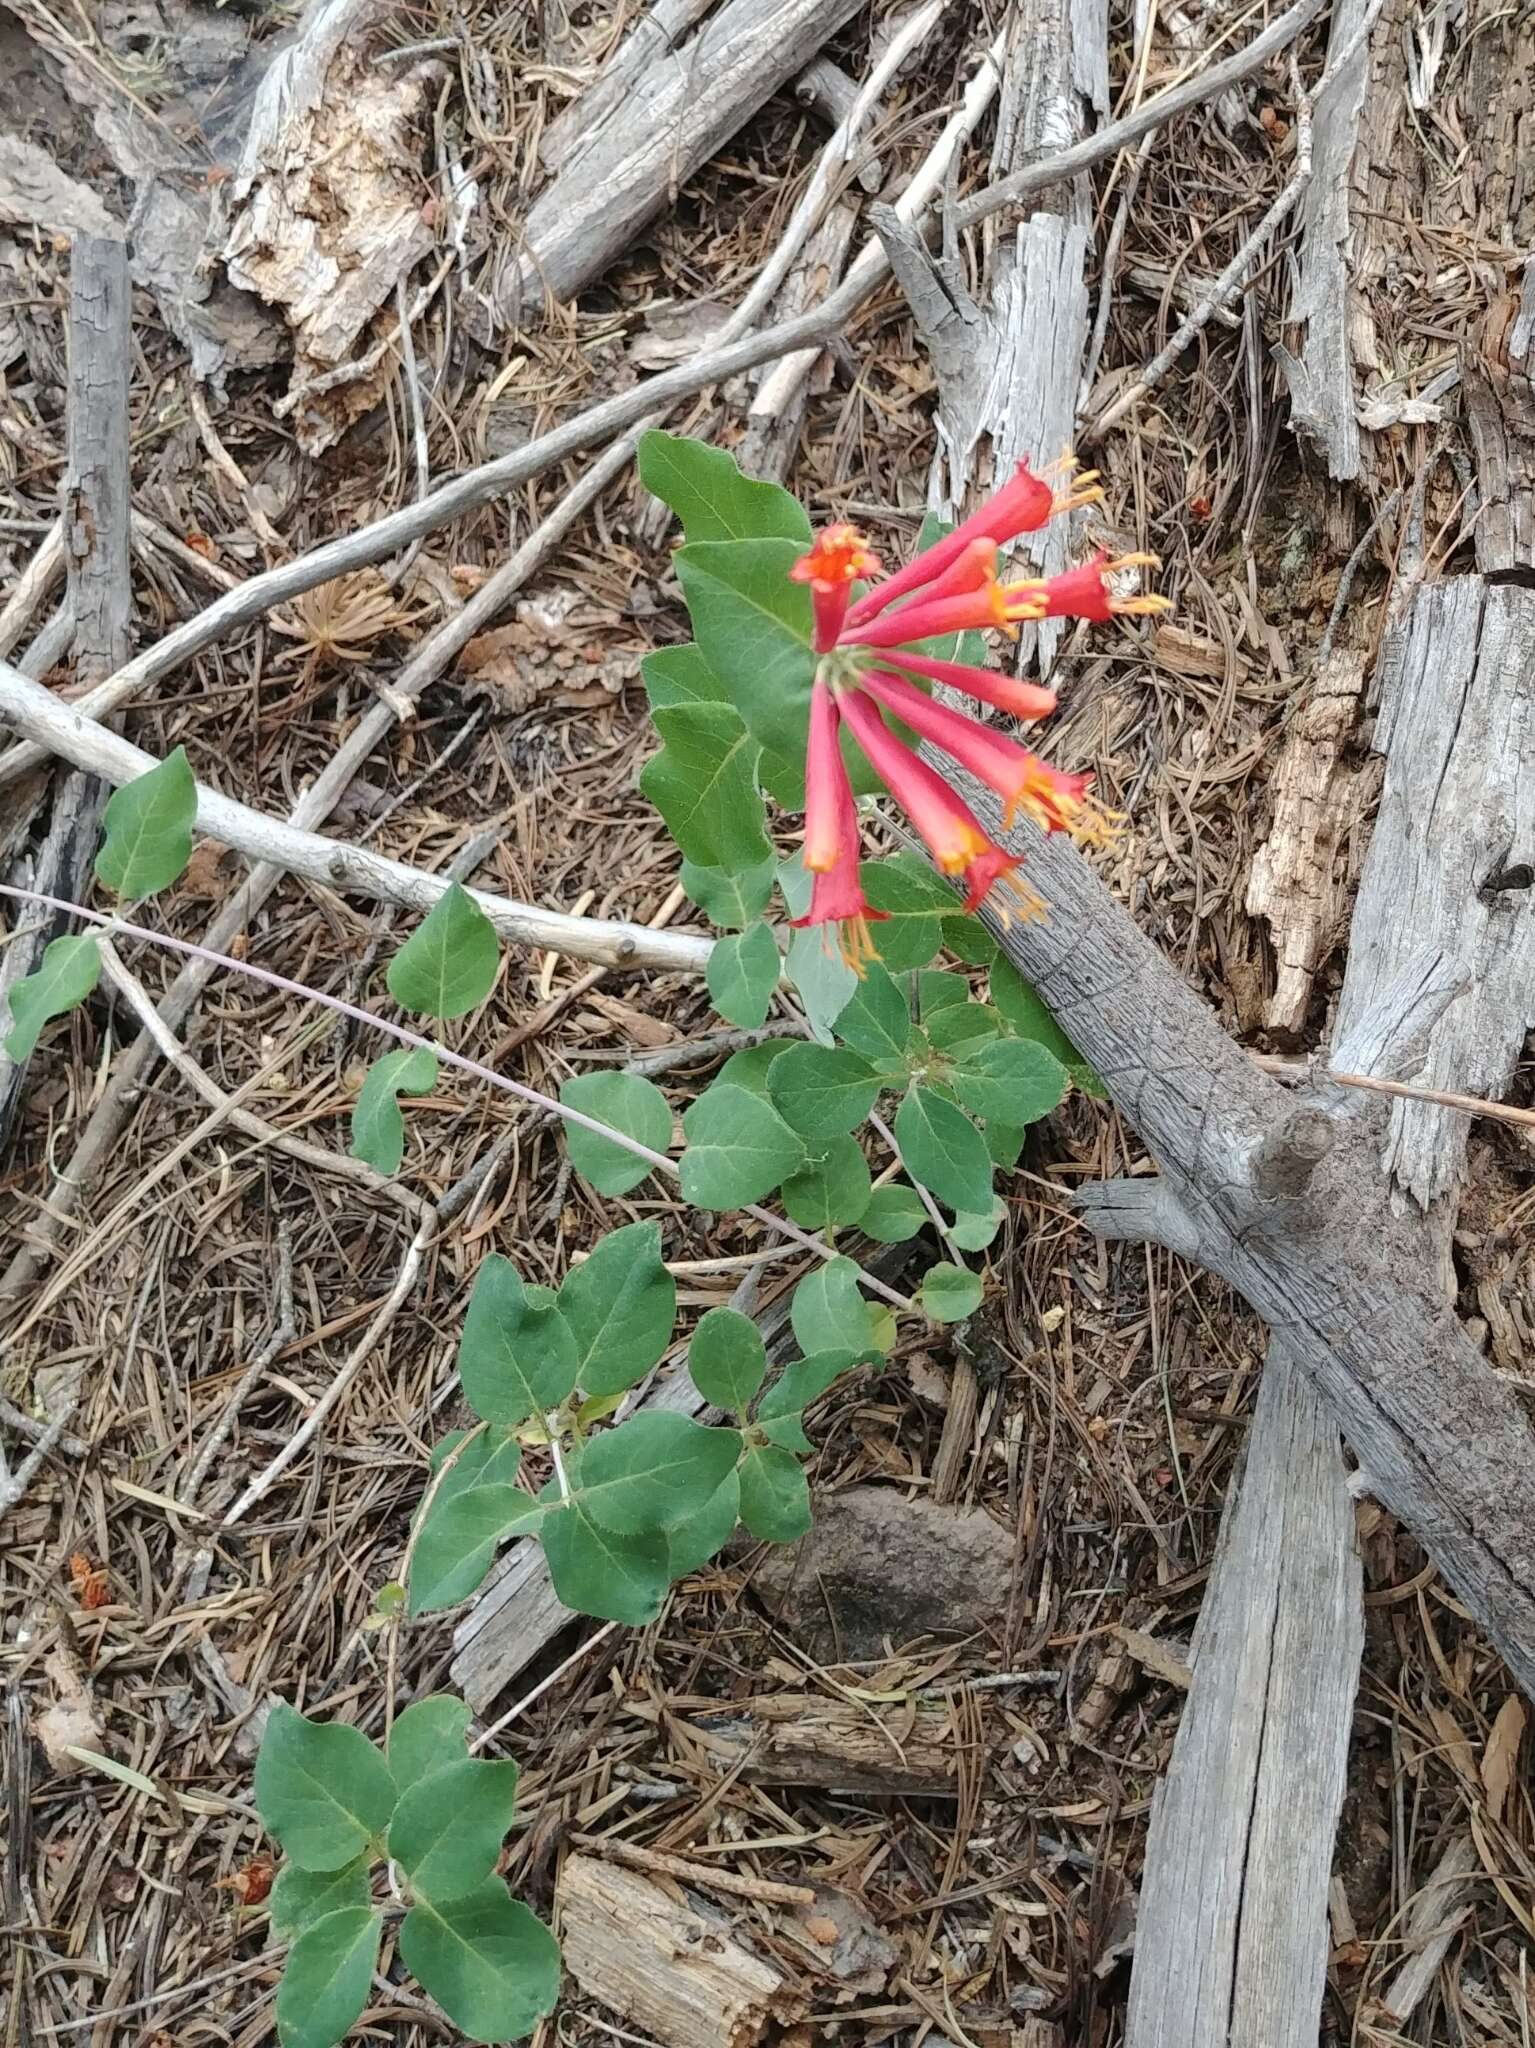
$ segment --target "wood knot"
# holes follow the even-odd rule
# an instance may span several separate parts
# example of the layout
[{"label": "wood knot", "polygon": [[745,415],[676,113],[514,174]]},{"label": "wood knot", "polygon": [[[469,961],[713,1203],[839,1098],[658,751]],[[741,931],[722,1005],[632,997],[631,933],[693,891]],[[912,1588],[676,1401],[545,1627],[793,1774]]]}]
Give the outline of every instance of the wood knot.
[{"label": "wood knot", "polygon": [[1267,1201],[1295,1198],[1305,1193],[1318,1166],[1334,1144],[1337,1126],[1327,1112],[1311,1106],[1297,1106],[1254,1146],[1249,1159],[1249,1179],[1253,1193]]},{"label": "wood knot", "polygon": [[349,879],[351,869],[348,857],[344,852],[338,851],[330,856],[327,864],[328,872],[332,880],[339,884],[343,884]]}]

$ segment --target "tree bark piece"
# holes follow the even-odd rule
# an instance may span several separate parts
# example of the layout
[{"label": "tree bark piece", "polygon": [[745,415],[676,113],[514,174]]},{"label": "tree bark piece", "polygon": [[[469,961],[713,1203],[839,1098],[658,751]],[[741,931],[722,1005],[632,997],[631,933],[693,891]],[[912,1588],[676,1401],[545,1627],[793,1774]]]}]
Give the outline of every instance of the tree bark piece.
[{"label": "tree bark piece", "polygon": [[1333,651],[1312,682],[1287,735],[1273,774],[1274,816],[1267,839],[1253,859],[1246,900],[1247,914],[1267,920],[1277,960],[1276,988],[1264,1011],[1270,1029],[1292,1036],[1301,1032],[1306,1022],[1315,975],[1339,936],[1346,880],[1339,858],[1359,814],[1363,778],[1345,764],[1364,684],[1365,657],[1353,648]]},{"label": "tree bark piece", "polygon": [[588,1855],[567,1856],[556,1885],[555,1908],[564,1965],[581,1989],[669,2048],[755,2048],[772,2022],[791,2024],[805,2008],[790,1979],[733,1938],[729,1918],[676,1900],[672,1891],[644,1876]]},{"label": "tree bark piece", "polygon": [[962,1734],[947,1707],[914,1701],[895,1706],[856,1705],[814,1694],[769,1696],[689,1723],[690,1730],[729,1762],[741,1764],[739,1774],[746,1782],[780,1786],[806,1786],[890,1796],[958,1797]]},{"label": "tree bark piece", "polygon": [[[1535,1530],[1528,1508],[1535,1433],[1513,1394],[1462,1332],[1428,1269],[1417,1224],[1396,1212],[1370,1133],[1349,1119],[1301,1202],[1264,1200],[1252,1186],[1251,1156],[1293,1106],[1223,1033],[1213,1017],[1064,838],[1003,834],[1028,857],[1030,877],[1050,905],[1049,919],[995,930],[1001,949],[1040,994],[1153,1152],[1184,1220],[1179,1246],[1230,1282],[1288,1342],[1308,1381],[1323,1395],[1363,1465],[1371,1492],[1411,1528],[1529,1692],[1535,1691]],[[982,815],[998,825],[996,805],[972,792]]]},{"label": "tree bark piece", "polygon": [[[129,411],[131,354],[130,293],[126,245],[119,239],[81,232],[72,243],[68,339],[69,391],[66,470],[62,493],[61,538],[67,577],[66,615],[72,621],[75,682],[89,688],[115,671],[128,658],[131,600],[131,498]],[[56,785],[49,827],[36,859],[31,886],[47,894],[74,901],[83,889],[93,855],[106,788],[98,778],[76,766],[63,774]],[[8,1013],[7,990],[35,969],[60,920],[49,916],[27,921],[36,927],[6,948],[0,960],[0,1009]],[[26,1068],[6,1059],[0,1069],[0,1147],[19,1103]]]},{"label": "tree bark piece", "polygon": [[1246,1461],[1207,1588],[1194,1644],[1194,1679],[1167,1775],[1158,1790],[1143,1876],[1127,2026],[1129,2048],[1227,2048],[1228,2042],[1275,2048],[1314,2048],[1327,1959],[1327,1895],[1363,1636],[1360,1566],[1354,1545],[1354,1516],[1332,1419],[1281,1337],[1268,1350]]},{"label": "tree bark piece", "polygon": [[489,289],[488,302],[501,321],[517,321],[544,296],[566,300],[599,275],[696,171],[857,12],[857,0],[729,0],[679,46],[666,45],[628,81],[606,117],[589,126],[583,117],[579,142],[568,150],[554,179],[535,200],[524,221],[521,252]]},{"label": "tree bark piece", "polygon": [[[1355,988],[1388,984],[1425,944],[1440,944],[1464,990],[1434,1028],[1420,1080],[1427,1087],[1499,1097],[1510,1082],[1526,1033],[1535,1023],[1535,921],[1527,891],[1493,886],[1507,866],[1535,859],[1535,591],[1470,576],[1419,587],[1381,652],[1377,685],[1380,707],[1373,746],[1387,757],[1386,781],[1359,893],[1343,1001],[1351,1007]],[[1395,1102],[1384,1164],[1422,1213],[1444,1206],[1462,1171],[1469,1120],[1424,1102]]]},{"label": "tree bark piece", "polygon": [[[1290,388],[1292,424],[1319,444],[1334,479],[1352,479],[1360,473],[1360,447],[1354,366],[1351,256],[1353,167],[1371,57],[1366,39],[1318,110],[1313,140],[1313,175],[1302,204],[1297,277],[1290,317],[1306,329],[1297,355],[1278,347],[1274,353]],[[1331,16],[1328,61],[1341,52],[1364,21],[1371,0],[1339,0]]]},{"label": "tree bark piece", "polygon": [[[748,409],[745,437],[737,453],[740,464],[748,475],[784,482],[794,461],[811,395],[829,380],[829,358],[823,349],[799,352],[772,367],[761,381]],[[857,209],[845,199],[834,204],[811,238],[774,303],[775,318],[793,318],[821,299],[842,275],[857,222]]]}]

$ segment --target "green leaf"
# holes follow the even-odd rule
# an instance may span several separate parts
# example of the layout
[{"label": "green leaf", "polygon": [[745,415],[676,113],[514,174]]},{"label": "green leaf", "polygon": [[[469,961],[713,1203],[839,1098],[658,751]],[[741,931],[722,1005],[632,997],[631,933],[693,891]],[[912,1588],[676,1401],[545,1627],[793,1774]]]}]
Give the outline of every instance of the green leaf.
[{"label": "green leaf", "polygon": [[386,977],[390,995],[406,1010],[441,1018],[457,1018],[478,1006],[494,987],[500,968],[500,946],[494,927],[466,890],[455,880],[392,959]]},{"label": "green leaf", "polygon": [[395,1803],[395,1785],[382,1755],[357,1728],[340,1722],[315,1723],[279,1701],[269,1714],[255,1768],[255,1801],[263,1822],[292,1862],[309,1871],[332,1871],[355,1859],[368,1842],[386,1828]]},{"label": "green leaf", "polygon": [[190,857],[196,810],[196,784],[183,746],[178,746],[165,760],[113,792],[103,811],[103,842],[95,860],[95,876],[127,905],[166,888],[181,875]]},{"label": "green leaf", "polygon": [[704,866],[685,860],[681,864],[679,880],[690,899],[717,927],[741,929],[751,924],[767,909],[776,873],[776,861],[770,856],[757,865],[735,872],[719,867]]},{"label": "green leaf", "polygon": [[979,1214],[958,1211],[948,1231],[949,1241],[963,1249],[973,1251],[983,1249],[993,1241],[1006,1215],[1006,1207],[1000,1198],[994,1198],[990,1212]]},{"label": "green leaf", "polygon": [[510,1897],[502,1880],[488,1877],[467,1894],[446,1904],[423,1900],[409,1911],[400,1929],[399,1952],[408,1969],[459,2029],[475,2042],[498,2043],[522,2039],[553,2007],[559,1990],[560,1952],[551,1931],[524,1905]]},{"label": "green leaf", "polygon": [[697,1389],[711,1405],[743,1415],[761,1385],[766,1369],[766,1350],[758,1327],[749,1317],[724,1305],[707,1311],[695,1330],[688,1350],[688,1370]]},{"label": "green leaf", "polygon": [[880,1091],[879,1077],[867,1060],[854,1051],[805,1043],[791,1045],[770,1070],[768,1085],[772,1103],[787,1124],[803,1136],[816,1138],[848,1133],[865,1120]]},{"label": "green leaf", "polygon": [[1024,1129],[997,1119],[988,1119],[985,1125],[983,1136],[989,1158],[999,1167],[1011,1167],[1016,1163],[1022,1152],[1027,1135]]},{"label": "green leaf", "polygon": [[999,957],[996,941],[978,918],[955,912],[943,920],[944,943],[948,951],[966,964],[990,967]]},{"label": "green leaf", "polygon": [[701,441],[652,430],[642,436],[638,444],[638,469],[643,484],[678,516],[688,542],[747,540],[770,537],[786,538],[805,548],[811,540],[811,523],[801,504],[778,484],[745,476],[730,453]]},{"label": "green leaf", "polygon": [[707,986],[717,1010],[728,1022],[742,1029],[758,1029],[764,1022],[780,977],[782,963],[775,936],[766,923],[759,921],[741,933],[718,939],[706,965]]},{"label": "green leaf", "polygon": [[924,970],[916,975],[919,1011],[923,1024],[929,1026],[939,1011],[963,1006],[970,1002],[972,994],[968,981],[961,975],[945,970]]},{"label": "green leaf", "polygon": [[1083,1092],[1100,1098],[1107,1094],[1104,1084],[1072,1044],[1038,993],[1025,981],[1009,961],[1000,957],[992,968],[990,979],[991,999],[1010,1028],[1021,1038],[1036,1041],[1055,1056]]},{"label": "green leaf", "polygon": [[903,852],[885,861],[863,864],[860,871],[864,891],[873,908],[886,912],[887,918],[874,929],[880,960],[891,974],[924,967],[941,948],[943,915],[954,910],[954,894],[924,863]]},{"label": "green leaf", "polygon": [[575,1343],[576,1383],[592,1396],[618,1393],[635,1384],[659,1360],[670,1341],[676,1310],[676,1284],[662,1262],[660,1224],[640,1221],[609,1233],[582,1264],[572,1267],[559,1291],[559,1307]]},{"label": "green leaf", "polygon": [[534,1301],[510,1260],[494,1252],[482,1260],[475,1278],[458,1353],[458,1370],[466,1400],[479,1417],[512,1428],[557,1406],[577,1383],[576,1343],[558,1306]]},{"label": "green leaf", "polygon": [[633,1626],[645,1626],[660,1614],[671,1575],[668,1533],[655,1529],[638,1536],[622,1535],[598,1525],[577,1501],[549,1512],[541,1530],[544,1552],[554,1589],[561,1602],[572,1611]]},{"label": "green leaf", "polygon": [[282,2048],[331,2048],[345,2038],[367,2005],[379,1949],[383,1915],[364,1906],[351,1906],[331,1913],[313,1923],[292,1943],[276,1999],[277,2032]]},{"label": "green leaf", "polygon": [[436,1053],[427,1047],[402,1047],[379,1058],[370,1066],[352,1112],[350,1152],[387,1176],[397,1174],[403,1161],[404,1125],[397,1095],[420,1096],[430,1093],[438,1078],[439,1065]]},{"label": "green leaf", "polygon": [[691,704],[652,713],[652,719],[664,749],[645,764],[638,778],[641,791],[662,815],[670,834],[686,858],[703,866],[736,870],[759,867],[773,853],[765,828],[765,812],[757,784],[760,744],[729,705]]},{"label": "green leaf", "polygon": [[962,1005],[941,1009],[927,1021],[927,1030],[931,1045],[955,1059],[964,1060],[976,1049],[999,1038],[1002,1028],[1000,1016],[986,1004],[971,1000]]},{"label": "green leaf", "polygon": [[9,994],[11,1027],[4,1041],[7,1054],[18,1064],[30,1058],[44,1024],[76,1007],[92,993],[98,981],[101,963],[98,942],[89,935],[64,935],[48,943],[38,968],[15,983]]},{"label": "green leaf", "polygon": [[854,1226],[861,1221],[871,1197],[872,1179],[867,1161],[855,1137],[839,1135],[807,1141],[812,1155],[807,1166],[781,1183],[780,1198],[788,1217],[803,1228],[817,1230],[838,1225]]},{"label": "green leaf", "polygon": [[740,1087],[769,1099],[768,1077],[771,1066],[795,1041],[785,1038],[776,1038],[737,1051],[728,1058],[716,1078],[717,1082]]},{"label": "green leaf", "polygon": [[695,1207],[719,1210],[736,1208],[758,1200],[801,1165],[805,1147],[768,1101],[742,1088],[718,1080],[687,1110],[682,1121],[688,1144],[680,1163],[682,1196]]},{"label": "green leaf", "polygon": [[980,1304],[984,1292],[981,1276],[964,1267],[945,1262],[932,1266],[924,1277],[919,1290],[919,1299],[925,1312],[932,1320],[942,1323],[959,1322],[973,1314]]},{"label": "green leaf", "polygon": [[837,1035],[844,1044],[873,1063],[885,1075],[904,1073],[915,1036],[906,996],[883,967],[872,963],[861,981],[857,982],[848,1002],[836,1018]]},{"label": "green leaf", "polygon": [[[786,959],[787,976],[798,991],[815,1040],[828,1047],[833,1041],[832,1026],[859,984],[856,972],[841,958],[828,925],[791,928]],[[778,864],[777,879],[792,921],[807,914],[811,902],[813,879],[797,857]]]},{"label": "green leaf", "polygon": [[413,1895],[439,1903],[465,1895],[493,1872],[514,1816],[519,1769],[514,1761],[459,1758],[402,1794],[389,1830],[389,1854],[408,1874]]},{"label": "green leaf", "polygon": [[751,1448],[743,1462],[740,1474],[740,1519],[756,1539],[780,1544],[798,1541],[812,1526],[808,1484],[798,1459],[787,1449],[773,1446]]},{"label": "green leaf", "polygon": [[685,1416],[662,1410],[642,1410],[625,1422],[589,1441],[581,1456],[577,1497],[582,1511],[612,1533],[627,1536],[679,1526],[708,1501],[740,1457],[741,1437],[734,1429],[707,1427]]},{"label": "green leaf", "polygon": [[815,1447],[806,1433],[801,1414],[794,1413],[759,1421],[760,1432],[768,1442],[799,1455],[810,1456]]},{"label": "green leaf", "polygon": [[492,1563],[502,1527],[498,1526],[488,1535],[478,1534],[486,1519],[483,1509],[449,1512],[449,1503],[481,1486],[506,1486],[517,1478],[522,1448],[506,1432],[486,1427],[464,1443],[465,1432],[455,1432],[434,1448],[430,1464],[434,1477],[449,1454],[463,1443],[459,1456],[427,1497],[424,1526],[416,1537],[410,1568],[409,1612],[422,1613],[454,1605],[474,1592]]},{"label": "green leaf", "polygon": [[825,1351],[867,1352],[873,1339],[870,1315],[859,1288],[859,1268],[846,1257],[826,1261],[798,1284],[791,1305],[791,1326],[806,1356]]},{"label": "green leaf", "polygon": [[739,1520],[740,1487],[737,1472],[732,1470],[701,1511],[667,1533],[669,1578],[674,1582],[699,1569],[719,1552],[732,1535]]},{"label": "green leaf", "polygon": [[1018,1038],[1000,1040],[968,1050],[954,1067],[949,1079],[962,1102],[978,1116],[1003,1118],[1014,1125],[1028,1126],[1059,1105],[1070,1084],[1067,1072],[1055,1055],[1035,1040]]},{"label": "green leaf", "polygon": [[694,643],[657,649],[641,660],[641,673],[651,712],[697,703],[728,704],[728,696]]},{"label": "green leaf", "polygon": [[904,1099],[894,1121],[894,1132],[902,1161],[913,1179],[919,1182],[955,1209],[979,1213],[988,1209],[992,1199],[991,1164],[982,1134],[964,1114],[927,1087],[915,1083]]},{"label": "green leaf", "polygon": [[500,1543],[513,1533],[533,1534],[545,1511],[537,1500],[510,1483],[481,1483],[431,1503],[412,1558],[409,1592],[409,1613],[414,1616],[452,1606],[469,1597],[482,1582]]},{"label": "green leaf", "polygon": [[[367,1908],[370,1902],[370,1880],[369,1857],[364,1854],[332,1871],[312,1872],[290,1863],[281,1868],[269,1898],[269,1925],[274,1936],[292,1941],[327,1915],[348,1908]],[[469,1710],[465,1706],[464,1715],[467,1722]]]},{"label": "green leaf", "polygon": [[811,649],[811,604],[807,588],[790,580],[789,571],[804,548],[794,539],[692,543],[680,549],[674,560],[699,649],[752,735],[770,757],[766,775],[775,796],[789,809],[803,804],[803,765],[815,658]]},{"label": "green leaf", "polygon": [[860,1355],[867,1355],[868,1348],[865,1344],[860,1350],[836,1349],[817,1353],[791,1362],[762,1398],[755,1418],[759,1424],[800,1413],[860,1361]]},{"label": "green leaf", "polygon": [[928,1213],[915,1191],[904,1184],[896,1183],[874,1189],[859,1225],[867,1236],[880,1243],[901,1243],[915,1237],[929,1220]]},{"label": "green leaf", "polygon": [[[638,1075],[610,1072],[580,1076],[563,1084],[559,1092],[561,1104],[609,1125],[657,1152],[666,1153],[672,1138],[672,1114],[666,1098],[654,1084]],[[564,1134],[573,1166],[600,1194],[617,1195],[628,1192],[654,1170],[651,1163],[585,1127],[567,1122]]]},{"label": "green leaf", "polygon": [[386,1760],[398,1792],[404,1794],[423,1779],[464,1757],[471,1710],[465,1701],[451,1694],[434,1694],[414,1703],[397,1716],[390,1730],[386,1748]]}]

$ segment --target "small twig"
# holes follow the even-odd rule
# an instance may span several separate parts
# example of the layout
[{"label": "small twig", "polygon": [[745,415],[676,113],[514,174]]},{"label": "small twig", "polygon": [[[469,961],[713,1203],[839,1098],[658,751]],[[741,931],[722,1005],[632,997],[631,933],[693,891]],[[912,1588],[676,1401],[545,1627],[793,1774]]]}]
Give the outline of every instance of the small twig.
[{"label": "small twig", "polygon": [[1449,1091],[1443,1091],[1373,1076],[1321,1069],[1318,1078],[1352,1088],[1402,1099],[1422,1102],[1464,1112],[1477,1117],[1527,1127],[1535,1127],[1535,1110],[1525,1108]]},{"label": "small twig", "polygon": [[1324,667],[1332,650],[1334,639],[1347,605],[1355,579],[1368,548],[1382,525],[1393,513],[1402,496],[1402,487],[1398,486],[1383,500],[1344,566],[1331,612],[1316,657],[1317,669]]},{"label": "small twig", "polygon": [[645,1873],[668,1876],[712,1891],[782,1905],[813,1905],[817,1896],[811,1887],[783,1883],[722,1871],[613,1837],[576,1833],[569,1838],[572,1847]]},{"label": "small twig", "polygon": [[224,1518],[221,1527],[227,1530],[242,1520],[311,1441],[357,1377],[414,1287],[427,1249],[438,1228],[438,1213],[428,1206],[409,1245],[389,1295],[369,1323],[364,1334],[289,1442],[247,1487]]},{"label": "small twig", "polygon": [[278,1316],[272,1330],[236,1384],[177,1494],[187,1506],[194,1506],[202,1484],[213,1461],[227,1441],[245,1399],[297,1331],[293,1281],[293,1226],[285,1217],[278,1223]]},{"label": "small twig", "polygon": [[0,658],[8,656],[26,634],[32,618],[64,575],[66,562],[62,519],[56,518],[48,528],[13,587],[0,613]]},{"label": "small twig", "polygon": [[[28,1414],[4,1394],[0,1392],[0,1422],[34,1444],[47,1436],[53,1424],[40,1421]],[[78,1458],[89,1454],[92,1445],[80,1438],[68,1434],[55,1439],[55,1447],[68,1456]]]},{"label": "small twig", "polygon": [[236,1102],[218,1086],[163,1022],[145,988],[118,957],[108,939],[100,942],[103,971],[125,1000],[168,1064],[180,1074],[220,1117],[242,1133],[305,1164],[350,1180],[369,1191],[397,1200],[414,1214],[420,1209],[419,1199],[361,1160],[336,1153],[276,1127]]},{"label": "small twig", "polygon": [[18,1504],[31,1481],[45,1460],[63,1444],[68,1427],[79,1407],[81,1375],[78,1371],[59,1413],[43,1430],[31,1451],[9,1477],[0,1482],[0,1516],[7,1514]]},{"label": "small twig", "polygon": [[510,1708],[469,1743],[470,1754],[477,1754],[516,1720],[545,1693],[566,1676],[570,1669],[610,1635],[619,1624],[610,1621],[586,1638],[561,1662]]}]

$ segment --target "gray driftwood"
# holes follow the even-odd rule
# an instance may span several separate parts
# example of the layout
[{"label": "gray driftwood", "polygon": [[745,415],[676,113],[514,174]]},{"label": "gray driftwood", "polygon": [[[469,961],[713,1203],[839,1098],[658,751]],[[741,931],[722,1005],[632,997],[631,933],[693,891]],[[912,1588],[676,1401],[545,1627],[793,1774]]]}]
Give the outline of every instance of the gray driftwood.
[{"label": "gray driftwood", "polygon": [[[64,640],[66,620],[72,632],[75,681],[88,688],[114,672],[128,658],[131,599],[131,492],[129,440],[130,298],[127,248],[121,239],[79,232],[72,243],[68,344],[69,388],[66,471],[62,489],[61,526],[67,581],[66,607],[38,638],[50,654]],[[107,790],[96,777],[71,767],[56,781],[48,829],[32,867],[32,888],[73,901],[83,892]],[[6,990],[35,969],[58,921],[40,917],[0,957],[0,1009],[8,1013]],[[19,1103],[25,1068],[7,1060],[0,1067],[0,1144]],[[44,649],[34,644],[32,667]]]},{"label": "gray driftwood", "polygon": [[[522,246],[489,291],[496,313],[513,322],[548,297],[565,300],[602,272],[691,175],[705,162],[852,17],[858,0],[727,0],[702,27],[679,43],[647,34],[647,62],[632,73],[604,116],[594,121],[576,111],[581,124],[555,175],[530,208],[523,223]],[[600,77],[592,89],[600,109],[606,99]]]}]

